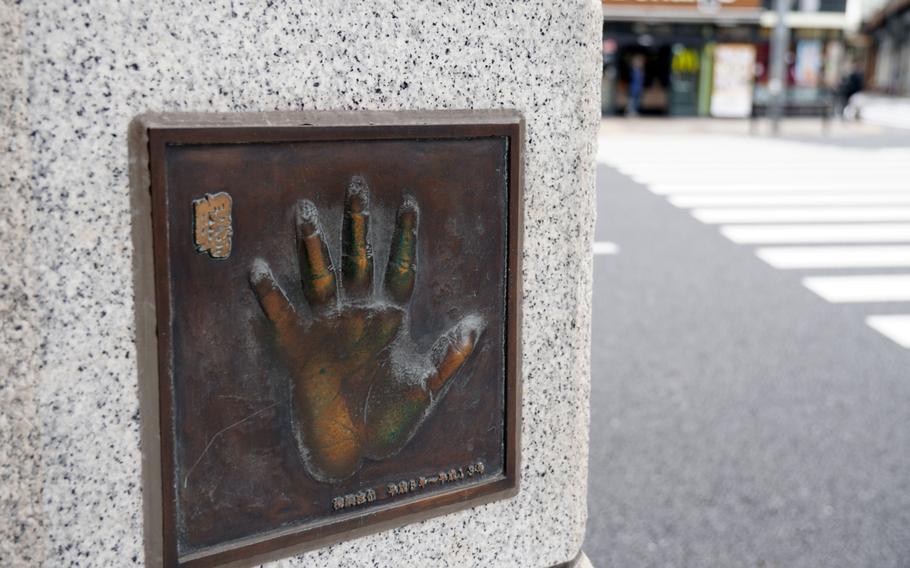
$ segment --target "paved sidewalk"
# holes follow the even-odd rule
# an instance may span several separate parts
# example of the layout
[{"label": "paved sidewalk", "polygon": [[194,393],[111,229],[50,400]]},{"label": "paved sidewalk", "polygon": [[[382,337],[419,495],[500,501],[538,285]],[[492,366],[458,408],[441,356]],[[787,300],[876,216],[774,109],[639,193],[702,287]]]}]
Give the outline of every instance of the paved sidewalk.
[{"label": "paved sidewalk", "polygon": [[846,116],[857,119],[868,124],[873,124],[896,128],[910,129],[910,97],[893,97],[868,93],[859,93],[852,97],[845,111]]}]

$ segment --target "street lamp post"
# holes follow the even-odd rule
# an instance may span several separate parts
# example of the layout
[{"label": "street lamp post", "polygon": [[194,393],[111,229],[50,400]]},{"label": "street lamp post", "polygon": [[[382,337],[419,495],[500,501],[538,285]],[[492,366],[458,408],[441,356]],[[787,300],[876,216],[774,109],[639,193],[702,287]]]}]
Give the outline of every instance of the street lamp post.
[{"label": "street lamp post", "polygon": [[772,121],[772,131],[774,135],[779,134],[780,121],[784,113],[787,80],[786,75],[786,58],[789,47],[789,32],[784,18],[789,10],[790,0],[774,0],[774,8],[777,16],[771,44],[771,62],[769,88],[771,99],[770,114]]}]

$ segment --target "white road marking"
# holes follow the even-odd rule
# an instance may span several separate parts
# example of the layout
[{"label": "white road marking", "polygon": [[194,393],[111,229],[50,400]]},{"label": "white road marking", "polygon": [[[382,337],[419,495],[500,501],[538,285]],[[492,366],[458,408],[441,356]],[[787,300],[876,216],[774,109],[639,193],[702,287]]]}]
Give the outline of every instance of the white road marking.
[{"label": "white road marking", "polygon": [[[769,175],[775,172],[792,173],[796,175],[807,175],[810,171],[821,177],[831,172],[845,172],[868,171],[870,175],[882,175],[893,172],[906,172],[910,167],[906,161],[906,154],[899,160],[873,160],[871,154],[862,152],[840,155],[829,156],[825,159],[807,159],[794,161],[792,158],[779,155],[757,155],[749,161],[722,156],[707,160],[703,159],[687,158],[683,161],[671,159],[666,149],[653,146],[636,149],[639,153],[652,155],[647,162],[631,161],[620,156],[613,149],[607,156],[598,151],[598,161],[602,164],[636,174],[652,175],[669,175],[669,172],[690,172],[699,176],[726,175],[735,172],[759,172]],[[660,161],[654,161],[655,148],[661,152]],[[769,169],[767,160],[773,160],[775,168]]]},{"label": "white road marking", "polygon": [[[723,173],[734,172],[768,171],[767,164],[762,158],[750,161],[734,160],[719,161],[715,160],[688,159],[684,162],[670,160],[663,154],[659,163],[651,159],[647,162],[627,161],[616,155],[615,151],[605,157],[598,153],[598,160],[605,165],[627,171],[648,173],[653,172],[667,172],[671,171],[694,172],[701,174],[713,172]],[[785,160],[780,157],[776,158],[774,171],[800,172],[815,171],[822,175],[826,172],[835,171],[857,171],[858,168],[867,169],[872,173],[896,171],[906,171],[910,169],[905,160],[899,161],[873,161],[866,155],[852,155],[843,159],[811,160],[799,161]],[[654,147],[637,150],[643,153],[653,155]],[[859,165],[856,158],[860,158],[864,161]]]},{"label": "white road marking", "polygon": [[709,168],[698,171],[683,171],[676,169],[631,170],[623,168],[624,172],[640,182],[657,184],[683,182],[692,184],[697,183],[712,185],[747,182],[752,183],[781,183],[822,184],[850,182],[858,184],[860,188],[885,182],[898,184],[901,180],[907,185],[906,179],[902,180],[899,176],[906,173],[910,169],[872,172],[864,168],[824,170],[800,170],[769,168],[759,169],[744,168],[720,171]]},{"label": "white road marking", "polygon": [[731,241],[740,244],[778,244],[789,243],[800,244],[823,243],[877,243],[910,242],[910,223],[897,223],[891,224],[877,223],[875,224],[814,224],[804,225],[800,224],[786,225],[728,225],[720,227],[720,232]]},{"label": "white road marking", "polygon": [[[693,216],[704,223],[719,225],[720,233],[735,243],[747,245],[787,245],[756,248],[755,254],[774,268],[808,270],[910,268],[910,162],[906,148],[871,149],[838,147],[749,136],[702,134],[677,134],[663,135],[627,133],[621,136],[600,137],[597,162],[610,166],[680,208],[689,209]],[[910,301],[910,273],[861,275],[821,276],[803,278],[803,285],[832,303]],[[867,324],[903,347],[910,349],[910,315],[869,315]]]},{"label": "white road marking", "polygon": [[[650,185],[649,189],[654,193],[660,195],[666,195],[692,193],[721,193],[725,194],[734,193],[783,193],[792,192],[809,193],[854,192],[862,190],[867,185],[861,182],[840,181],[828,183],[800,183],[784,182],[776,183],[770,182],[762,183],[748,182],[726,183],[695,183],[688,182],[659,183]],[[875,192],[910,193],[910,184],[900,181],[892,181],[888,183],[879,183],[875,185]]]},{"label": "white road marking", "polygon": [[691,213],[695,218],[707,224],[734,223],[808,223],[841,222],[898,221],[910,221],[910,207],[860,207],[848,208],[826,207],[800,207],[798,208],[716,208],[694,209]]},{"label": "white road marking", "polygon": [[910,315],[876,315],[867,317],[865,321],[871,327],[895,342],[902,347],[910,349]]},{"label": "white road marking", "polygon": [[861,268],[910,267],[910,246],[838,246],[782,247],[760,248],[756,251],[756,255],[773,267],[781,269]]},{"label": "white road marking", "polygon": [[891,275],[820,276],[803,278],[802,282],[805,286],[826,300],[833,303],[899,302],[910,301],[910,274],[897,274]]},{"label": "white road marking", "polygon": [[603,241],[597,241],[593,243],[593,255],[614,255],[618,253],[619,249],[618,245],[616,243]]},{"label": "white road marking", "polygon": [[669,196],[668,201],[675,206],[680,208],[711,207],[764,206],[792,206],[815,205],[841,206],[850,205],[910,205],[910,193],[882,193],[808,194],[768,193],[764,194],[730,195],[718,194],[693,195],[689,194]]},{"label": "white road marking", "polygon": [[[687,164],[672,164],[661,162],[658,168],[653,162],[645,166],[639,166],[618,162],[614,166],[654,179],[674,176],[676,172],[690,172],[700,179],[725,178],[729,177],[738,178],[737,174],[750,174],[766,177],[794,177],[810,179],[819,179],[831,177],[832,173],[841,173],[858,177],[866,169],[863,164],[858,167],[854,160],[846,160],[839,163],[826,162],[780,163],[780,167],[769,168],[767,163],[747,163],[734,161],[723,165],[699,163]],[[865,173],[872,177],[882,177],[896,171],[907,171],[910,167],[906,164],[882,167],[876,166]]]}]

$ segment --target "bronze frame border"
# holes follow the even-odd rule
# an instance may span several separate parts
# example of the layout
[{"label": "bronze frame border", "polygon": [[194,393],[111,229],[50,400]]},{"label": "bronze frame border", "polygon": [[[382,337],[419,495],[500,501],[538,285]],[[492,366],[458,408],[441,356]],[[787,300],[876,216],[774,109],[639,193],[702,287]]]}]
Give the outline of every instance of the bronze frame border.
[{"label": "bronze frame border", "polygon": [[[521,257],[522,251],[525,124],[520,112],[512,110],[466,111],[349,111],[254,113],[170,113],[141,115],[131,122],[129,140],[136,334],[142,443],[145,553],[148,566],[200,568],[215,566],[251,566],[516,495],[519,490],[521,383]],[[259,143],[318,140],[434,139],[501,136],[509,137],[508,180],[508,266],[506,311],[505,474],[475,485],[383,505],[337,521],[274,532],[214,547],[182,557],[177,555],[173,443],[169,425],[171,413],[169,324],[158,327],[156,322],[170,322],[170,270],[168,254],[164,155],[166,144]]]}]

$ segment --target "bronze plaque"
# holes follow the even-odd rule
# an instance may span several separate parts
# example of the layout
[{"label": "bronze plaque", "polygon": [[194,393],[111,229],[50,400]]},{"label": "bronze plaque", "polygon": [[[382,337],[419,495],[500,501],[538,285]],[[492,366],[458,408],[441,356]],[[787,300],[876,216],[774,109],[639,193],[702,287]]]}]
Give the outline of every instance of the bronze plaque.
[{"label": "bronze plaque", "polygon": [[132,136],[138,339],[141,379],[148,558],[165,566],[215,566],[231,562],[248,565],[516,494],[518,477],[519,341],[522,119],[513,111],[399,113],[301,113],[233,115],[148,115],[134,121]]}]

